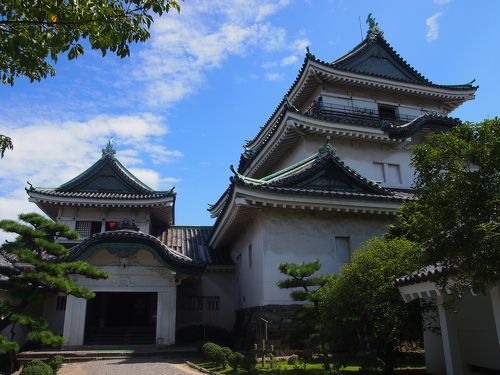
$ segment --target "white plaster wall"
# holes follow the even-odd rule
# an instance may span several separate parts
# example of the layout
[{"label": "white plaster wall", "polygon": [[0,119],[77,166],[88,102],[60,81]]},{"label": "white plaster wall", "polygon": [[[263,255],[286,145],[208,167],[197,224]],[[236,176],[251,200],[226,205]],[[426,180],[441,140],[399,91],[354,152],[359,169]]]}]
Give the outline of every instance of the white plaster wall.
[{"label": "white plaster wall", "polygon": [[[263,301],[263,290],[264,244],[264,229],[260,215],[254,217],[249,223],[242,225],[240,237],[231,245],[231,256],[236,266],[235,274],[236,282],[235,305],[236,309],[246,308],[248,307],[262,305]],[[248,247],[251,243],[252,247],[252,266],[250,268]]]},{"label": "white plaster wall", "polygon": [[43,316],[46,320],[48,324],[48,328],[53,331],[60,335],[64,334],[63,333],[64,323],[64,319],[65,311],[63,310],[60,311],[56,310],[57,299],[57,295],[50,295],[44,300],[43,307]]},{"label": "white plaster wall", "polygon": [[410,95],[403,95],[389,91],[385,91],[364,89],[360,89],[339,85],[323,85],[321,92],[316,93],[311,96],[311,101],[321,94],[326,102],[334,102],[338,97],[350,100],[350,105],[358,106],[362,108],[366,108],[377,109],[377,103],[392,105],[399,107],[400,114],[409,114],[418,115],[430,111],[442,111],[443,109],[439,101]]},{"label": "white plaster wall", "polygon": [[[379,162],[387,164],[396,164],[400,166],[401,180],[401,184],[397,183],[382,182],[381,185],[386,187],[405,188],[411,188],[414,177],[414,169],[410,166],[411,156],[411,152],[403,148],[400,144],[394,145],[390,145],[373,142],[350,140],[334,137],[330,142],[334,145],[341,160],[347,165],[355,170],[363,176],[371,180],[380,181],[376,169],[372,162]],[[324,145],[326,138],[315,136],[302,137],[300,142],[290,150],[280,163],[273,168],[273,172],[278,171],[291,165],[303,160],[312,155],[318,152],[319,148]]]},{"label": "white plaster wall", "polygon": [[462,357],[464,362],[468,364],[490,368],[500,371],[500,350],[499,341],[496,333],[491,301],[490,297],[482,295],[473,296],[468,293],[460,302],[456,309],[457,310],[456,317]]},{"label": "white plaster wall", "polygon": [[269,209],[264,212],[264,219],[260,222],[261,230],[264,234],[263,279],[263,298],[259,300],[253,299],[251,306],[271,304],[289,304],[293,302],[289,296],[290,290],[283,290],[276,287],[276,282],[284,278],[278,269],[278,265],[283,262],[299,263],[319,259],[322,266],[320,273],[325,274],[338,273],[343,265],[337,261],[335,254],[334,243],[335,236],[350,237],[350,248],[352,253],[363,243],[371,237],[380,235],[386,231],[386,226],[393,221],[391,217],[371,215],[341,215],[287,210]]},{"label": "white plaster wall", "polygon": [[219,311],[210,311],[204,309],[202,320],[204,325],[215,326],[222,327],[229,331],[233,328],[235,317],[235,302],[234,297],[235,293],[234,288],[234,274],[231,272],[206,271],[201,278],[201,295],[206,296],[219,296]]},{"label": "white plaster wall", "polygon": [[70,228],[75,229],[76,221],[117,221],[121,221],[125,219],[133,220],[141,232],[145,233],[149,233],[150,229],[150,212],[146,209],[122,208],[97,208],[83,207],[61,206],[59,213],[58,221],[62,222],[69,226]]},{"label": "white plaster wall", "polygon": [[[428,327],[424,330],[423,334],[425,353],[426,372],[433,375],[446,374],[446,370],[444,358],[443,343],[442,337],[439,331],[435,330],[440,328],[439,317],[437,311],[427,313],[423,318],[424,320],[424,327]],[[434,330],[428,329],[432,327]]]}]

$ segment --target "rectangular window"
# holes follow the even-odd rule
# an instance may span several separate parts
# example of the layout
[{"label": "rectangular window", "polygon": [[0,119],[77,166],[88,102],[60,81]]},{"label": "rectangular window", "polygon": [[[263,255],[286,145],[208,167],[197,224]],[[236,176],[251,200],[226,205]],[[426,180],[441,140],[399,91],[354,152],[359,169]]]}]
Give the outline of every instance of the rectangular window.
[{"label": "rectangular window", "polygon": [[350,246],[349,242],[350,238],[348,237],[335,236],[335,256],[337,260],[338,263],[346,263],[350,262],[351,255],[350,252]]},{"label": "rectangular window", "polygon": [[385,180],[384,164],[379,162],[373,162],[374,170],[374,180],[377,182],[385,182],[386,178]]},{"label": "rectangular window", "polygon": [[252,268],[253,262],[252,245],[251,243],[248,247],[248,260],[249,268]]},{"label": "rectangular window", "polygon": [[204,298],[206,298],[206,302],[207,310],[210,311],[218,311],[219,309],[220,296],[208,296]]},{"label": "rectangular window", "polygon": [[387,164],[387,171],[386,175],[387,177],[386,179],[388,183],[397,184],[401,184],[402,182],[401,177],[400,166],[397,164]]},{"label": "rectangular window", "polygon": [[101,231],[101,222],[99,221],[76,221],[75,228],[75,229],[80,235],[80,237],[85,238],[89,237],[94,234],[102,232]]},{"label": "rectangular window", "polygon": [[63,295],[59,295],[57,296],[56,305],[56,311],[65,311],[66,306],[67,296]]},{"label": "rectangular window", "polygon": [[395,119],[397,118],[397,114],[396,112],[397,108],[392,106],[380,105],[378,105],[379,118],[384,119]]},{"label": "rectangular window", "polygon": [[373,162],[374,172],[373,171],[374,180],[378,182],[385,183],[392,185],[398,185],[402,184],[401,172],[399,164],[393,164],[378,162]]}]

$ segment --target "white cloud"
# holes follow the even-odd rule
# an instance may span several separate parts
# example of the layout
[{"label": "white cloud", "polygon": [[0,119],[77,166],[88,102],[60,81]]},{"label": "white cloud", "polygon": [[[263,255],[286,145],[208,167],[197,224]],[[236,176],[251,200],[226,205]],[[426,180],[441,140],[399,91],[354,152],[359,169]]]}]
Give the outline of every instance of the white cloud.
[{"label": "white cloud", "polygon": [[265,78],[270,81],[277,81],[282,79],[283,78],[283,74],[274,72],[275,73],[267,73],[265,74]]},{"label": "white cloud", "polygon": [[426,39],[429,43],[437,39],[439,35],[439,27],[438,18],[442,16],[442,12],[438,12],[426,19],[426,24],[428,28],[427,31],[426,35]]},{"label": "white cloud", "polygon": [[281,60],[281,65],[284,66],[293,64],[298,61],[298,57],[294,55],[289,55],[291,56],[287,56]]},{"label": "white cloud", "polygon": [[434,0],[434,3],[440,5],[444,5],[449,3],[453,0]]},{"label": "white cloud", "polygon": [[208,2],[201,0],[193,0],[182,4],[182,10],[180,15],[173,12],[164,17],[157,19],[151,30],[152,36],[139,55],[138,59],[133,57],[134,71],[131,76],[131,81],[142,83],[145,87],[146,99],[151,106],[162,106],[171,104],[194,92],[205,83],[205,72],[210,69],[218,68],[231,55],[243,56],[250,53],[252,48],[260,48],[267,51],[288,50],[285,30],[274,26],[266,20],[272,15],[288,5],[291,0],[236,0],[232,1],[216,0]]},{"label": "white cloud", "polygon": [[169,189],[174,181],[170,178],[161,176],[155,171],[141,167],[143,155],[148,155],[153,162],[169,162],[183,155],[179,150],[169,150],[157,141],[169,132],[163,121],[163,117],[147,114],[129,116],[98,116],[85,121],[48,121],[14,125],[0,122],[0,128],[13,139],[14,150],[7,152],[0,162],[0,183],[3,193],[0,197],[0,219],[15,219],[20,212],[37,211],[36,206],[28,202],[24,188],[28,180],[36,186],[55,187],[69,180],[86,169],[101,156],[100,150],[110,137],[113,137],[118,157],[123,164],[138,172],[138,178],[143,177],[146,184],[150,184],[153,188]]}]

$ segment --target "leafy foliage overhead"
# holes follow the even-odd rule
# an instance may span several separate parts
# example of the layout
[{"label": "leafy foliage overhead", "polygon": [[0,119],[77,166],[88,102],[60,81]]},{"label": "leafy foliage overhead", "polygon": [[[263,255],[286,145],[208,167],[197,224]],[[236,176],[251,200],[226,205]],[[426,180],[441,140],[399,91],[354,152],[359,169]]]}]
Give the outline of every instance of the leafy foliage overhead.
[{"label": "leafy foliage overhead", "polygon": [[391,237],[402,236],[420,244],[425,264],[441,264],[446,270],[438,281],[443,286],[452,279],[456,290],[465,289],[485,290],[489,285],[500,281],[500,141],[500,119],[496,118],[478,123],[468,123],[454,128],[451,132],[435,134],[428,137],[427,142],[415,147],[412,162],[417,172],[416,185],[418,200],[404,205],[396,225],[391,228]]},{"label": "leafy foliage overhead", "polygon": [[69,61],[84,53],[84,40],[86,40],[92,49],[100,50],[103,56],[110,51],[122,58],[130,54],[129,45],[134,42],[145,42],[150,36],[149,29],[154,20],[154,15],[161,15],[172,9],[180,11],[179,0],[12,0],[0,2],[0,74],[3,83],[13,85],[15,77],[26,76],[32,81],[38,81],[50,75],[55,75],[53,63],[57,62],[59,55],[67,52]]},{"label": "leafy foliage overhead", "polygon": [[[3,295],[0,301],[0,331],[12,324],[27,326],[30,331],[26,339],[33,341],[38,341],[46,345],[59,345],[63,344],[63,338],[49,330],[46,322],[40,317],[30,313],[30,308],[44,301],[49,294],[62,293],[82,298],[92,298],[94,293],[72,281],[69,275],[78,275],[96,279],[109,277],[106,273],[98,270],[93,266],[85,262],[64,262],[64,257],[68,255],[68,250],[62,245],[55,242],[56,238],[76,239],[79,235],[62,223],[55,223],[35,213],[18,215],[22,222],[7,220],[0,221],[0,229],[18,235],[15,241],[2,244],[0,248],[0,256],[4,261],[0,263],[0,291]],[[0,335],[0,353],[19,349],[16,343]]]}]

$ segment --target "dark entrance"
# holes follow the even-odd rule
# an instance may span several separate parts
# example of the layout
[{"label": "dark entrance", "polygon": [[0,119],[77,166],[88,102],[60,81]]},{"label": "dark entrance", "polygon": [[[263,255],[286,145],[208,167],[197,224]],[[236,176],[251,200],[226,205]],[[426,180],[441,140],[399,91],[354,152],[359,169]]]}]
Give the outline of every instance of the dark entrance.
[{"label": "dark entrance", "polygon": [[136,345],[154,344],[156,336],[156,323],[157,293],[121,292],[97,292],[95,297],[87,302],[85,333],[84,345],[125,345],[129,344]]}]

